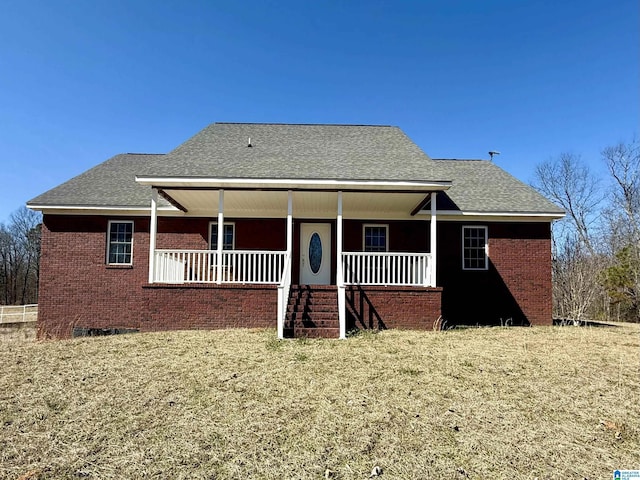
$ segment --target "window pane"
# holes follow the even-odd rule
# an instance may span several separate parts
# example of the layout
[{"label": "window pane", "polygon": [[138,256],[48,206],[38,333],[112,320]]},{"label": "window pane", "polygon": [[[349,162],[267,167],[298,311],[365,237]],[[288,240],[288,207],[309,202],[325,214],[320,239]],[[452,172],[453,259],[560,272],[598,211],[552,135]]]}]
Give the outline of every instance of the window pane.
[{"label": "window pane", "polygon": [[472,227],[463,227],[463,268],[468,269],[486,269],[487,267],[486,244],[487,240],[486,238],[487,232],[486,228]]},{"label": "window pane", "polygon": [[365,251],[374,252],[380,251],[382,252],[386,251],[387,241],[386,237],[387,233],[387,227],[370,226],[372,227],[365,227],[364,235],[365,239],[364,249]]},{"label": "window pane", "polygon": [[[223,250],[233,250],[234,228],[234,224],[225,224],[223,231]],[[217,223],[211,223],[211,232],[210,236],[211,240],[211,250],[217,250],[218,240],[218,232]]]},{"label": "window pane", "polygon": [[132,259],[133,222],[112,222],[109,224],[108,243],[108,263],[115,264],[130,264]]}]

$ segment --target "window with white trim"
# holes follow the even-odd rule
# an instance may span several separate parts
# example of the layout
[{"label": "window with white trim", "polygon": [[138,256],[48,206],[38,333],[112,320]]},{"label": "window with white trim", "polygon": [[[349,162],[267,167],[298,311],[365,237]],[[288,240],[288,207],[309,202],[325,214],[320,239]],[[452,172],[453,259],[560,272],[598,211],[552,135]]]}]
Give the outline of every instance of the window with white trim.
[{"label": "window with white trim", "polygon": [[[235,243],[235,223],[228,223],[224,222],[223,233],[223,250],[233,250]],[[209,244],[211,250],[217,250],[218,242],[218,222],[210,222],[210,240]]]},{"label": "window with white trim", "polygon": [[462,256],[463,260],[462,265],[463,270],[488,270],[488,230],[486,226],[462,226]]},{"label": "window with white trim", "polygon": [[107,244],[107,263],[110,265],[132,265],[133,224],[133,221],[109,221],[108,225]]},{"label": "window with white trim", "polygon": [[367,225],[363,225],[363,250],[366,252],[384,252],[388,251],[388,225],[379,225],[375,224]]}]

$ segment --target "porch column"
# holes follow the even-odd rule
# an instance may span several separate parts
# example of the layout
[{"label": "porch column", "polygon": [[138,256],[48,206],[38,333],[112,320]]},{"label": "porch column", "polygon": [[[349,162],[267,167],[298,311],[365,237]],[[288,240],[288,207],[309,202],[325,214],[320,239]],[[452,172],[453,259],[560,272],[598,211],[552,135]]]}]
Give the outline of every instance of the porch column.
[{"label": "porch column", "polygon": [[150,284],[154,283],[155,271],[155,253],[156,247],[157,225],[157,198],[158,196],[156,188],[152,188],[151,203],[150,229],[149,234],[149,273],[148,280]]},{"label": "porch column", "polygon": [[291,257],[292,253],[292,238],[293,234],[292,219],[292,192],[290,189],[288,192],[287,217],[287,231],[286,248],[288,256]]},{"label": "porch column", "polygon": [[436,214],[436,200],[437,192],[431,192],[431,208],[430,231],[430,252],[431,256],[430,261],[431,265],[430,272],[430,287],[436,287],[437,257],[437,232],[436,223],[437,219]]},{"label": "porch column", "polygon": [[222,255],[223,251],[224,231],[224,190],[220,188],[219,193],[218,218],[217,243],[216,266],[216,283],[221,285],[222,279],[223,268]]},{"label": "porch column", "polygon": [[287,210],[286,233],[286,254],[287,258],[283,266],[289,271],[283,271],[283,279],[278,287],[278,299],[277,322],[277,335],[278,339],[284,339],[284,322],[286,314],[287,305],[290,288],[290,283],[292,264],[292,237],[293,233],[292,218],[292,191],[289,189],[287,199]]},{"label": "porch column", "polygon": [[344,282],[342,253],[343,249],[343,200],[342,191],[338,191],[338,208],[336,226],[336,247],[337,253],[336,272],[337,276],[336,281],[338,297],[339,331],[339,339],[346,339],[346,303]]}]

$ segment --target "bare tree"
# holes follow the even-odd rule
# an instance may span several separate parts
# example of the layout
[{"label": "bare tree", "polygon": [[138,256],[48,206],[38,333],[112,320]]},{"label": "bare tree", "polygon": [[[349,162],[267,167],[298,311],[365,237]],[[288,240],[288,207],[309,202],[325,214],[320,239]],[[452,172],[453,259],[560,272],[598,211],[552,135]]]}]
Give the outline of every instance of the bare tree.
[{"label": "bare tree", "polygon": [[601,283],[601,273],[606,265],[606,258],[601,255],[591,255],[577,240],[570,238],[563,238],[560,244],[555,243],[552,267],[553,281],[554,312],[557,317],[577,321],[589,318],[595,318],[599,316],[602,302],[598,302],[603,298],[603,289]]},{"label": "bare tree", "polygon": [[570,153],[562,153],[558,158],[549,160],[536,167],[534,187],[564,209],[567,215],[566,219],[556,223],[556,230],[562,231],[562,236],[576,237],[583,246],[592,254],[596,253],[594,232],[599,216],[599,211],[604,197],[600,191],[598,179],[581,160],[580,156]]},{"label": "bare tree", "polygon": [[2,289],[2,304],[14,304],[35,303],[37,299],[37,290],[39,278],[40,230],[41,215],[24,207],[11,214],[9,225],[0,225],[0,285]]},{"label": "bare tree", "polygon": [[577,155],[564,153],[557,158],[548,160],[536,167],[534,187],[563,208],[568,216],[553,224],[553,249],[552,253],[553,275],[554,314],[562,318],[580,320],[598,315],[594,306],[600,306],[604,302],[597,302],[605,296],[599,277],[604,268],[604,259],[598,251],[598,238],[596,234],[603,197],[599,187],[599,181]]},{"label": "bare tree", "polygon": [[609,242],[611,249],[613,264],[604,273],[604,283],[613,303],[623,310],[627,320],[640,321],[640,143],[635,139],[627,144],[621,143],[603,150],[602,155],[612,180],[609,198],[609,206],[604,213],[608,222]]}]

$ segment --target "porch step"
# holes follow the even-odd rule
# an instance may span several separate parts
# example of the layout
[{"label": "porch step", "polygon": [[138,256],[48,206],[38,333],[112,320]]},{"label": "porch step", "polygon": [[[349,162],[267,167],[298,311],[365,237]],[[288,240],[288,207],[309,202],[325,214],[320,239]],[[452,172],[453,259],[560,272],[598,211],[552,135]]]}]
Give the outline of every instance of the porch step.
[{"label": "porch step", "polygon": [[301,337],[316,338],[337,338],[339,334],[339,326],[337,300],[337,290],[336,286],[316,285],[292,285],[287,308],[287,313],[284,327],[285,336],[297,338]]},{"label": "porch step", "polygon": [[315,327],[313,328],[299,328],[294,330],[294,338],[339,338],[339,328],[321,328]]}]

